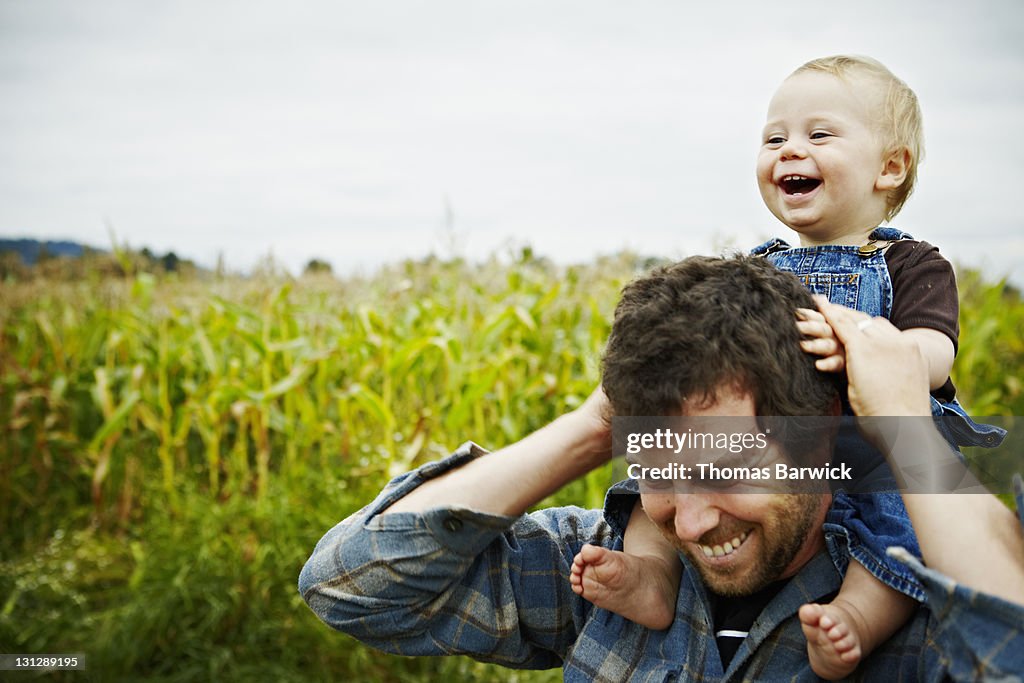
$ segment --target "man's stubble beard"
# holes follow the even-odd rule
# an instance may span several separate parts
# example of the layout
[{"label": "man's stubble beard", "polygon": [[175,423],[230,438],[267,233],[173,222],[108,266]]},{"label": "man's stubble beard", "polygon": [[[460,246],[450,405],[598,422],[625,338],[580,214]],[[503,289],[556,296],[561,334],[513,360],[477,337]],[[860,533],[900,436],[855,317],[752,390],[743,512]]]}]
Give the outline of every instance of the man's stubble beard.
[{"label": "man's stubble beard", "polygon": [[[751,595],[777,580],[789,566],[814,528],[821,499],[818,494],[787,494],[788,504],[775,508],[769,518],[755,528],[760,538],[760,558],[749,558],[745,566],[740,568],[732,567],[716,570],[704,564],[702,551],[692,549],[692,544],[676,544],[689,559],[691,564],[696,567],[706,587],[716,594],[727,597]],[[674,538],[674,530],[664,529],[670,533]]]}]

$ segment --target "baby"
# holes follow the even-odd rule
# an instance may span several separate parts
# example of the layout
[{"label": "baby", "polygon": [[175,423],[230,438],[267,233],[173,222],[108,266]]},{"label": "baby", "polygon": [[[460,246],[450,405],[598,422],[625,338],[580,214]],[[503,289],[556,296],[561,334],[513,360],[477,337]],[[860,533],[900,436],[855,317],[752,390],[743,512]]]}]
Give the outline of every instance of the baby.
[{"label": "baby", "polygon": [[[912,191],[923,150],[920,110],[914,92],[880,63],[870,58],[838,56],[814,60],[799,68],[783,82],[770,102],[757,163],[757,178],[762,197],[773,215],[800,235],[801,246],[794,249],[777,238],[754,250],[782,269],[794,272],[809,288],[835,302],[886,317],[917,343],[928,363],[934,415],[954,415],[970,428],[948,437],[954,445],[992,445],[998,430],[973,423],[956,401],[949,377],[958,338],[958,301],[953,269],[934,247],[894,229],[878,227],[896,215]],[[825,679],[837,679],[852,673],[860,660],[902,626],[922,597],[920,585],[905,568],[885,556],[886,544],[918,547],[898,493],[852,496],[837,492],[827,520],[851,529],[859,543],[847,543],[852,557],[840,591],[830,604],[805,604],[799,612],[813,671]],[[650,628],[666,629],[674,619],[676,597],[682,569],[677,553],[636,503],[626,531],[623,553],[586,545],[575,558],[570,579],[574,591],[595,604]],[[797,326],[805,336],[804,351],[820,356],[816,366],[823,371],[843,371],[843,352],[830,327],[816,311],[801,310]],[[716,555],[734,552],[733,542],[709,549]]]}]

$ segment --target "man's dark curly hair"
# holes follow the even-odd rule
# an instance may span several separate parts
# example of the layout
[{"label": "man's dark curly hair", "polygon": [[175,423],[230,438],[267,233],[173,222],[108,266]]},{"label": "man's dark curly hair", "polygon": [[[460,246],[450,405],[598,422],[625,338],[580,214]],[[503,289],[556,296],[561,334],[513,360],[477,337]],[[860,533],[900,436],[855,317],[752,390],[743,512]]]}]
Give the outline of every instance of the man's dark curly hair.
[{"label": "man's dark curly hair", "polygon": [[796,307],[815,308],[810,294],[793,275],[778,270],[764,258],[744,256],[717,258],[697,256],[660,268],[624,287],[603,360],[603,386],[617,416],[653,416],[677,414],[686,403],[706,406],[716,399],[715,390],[729,386],[752,394],[758,415],[772,416],[828,415],[836,406],[837,388],[835,377],[815,370],[815,358],[800,349],[795,313]]}]

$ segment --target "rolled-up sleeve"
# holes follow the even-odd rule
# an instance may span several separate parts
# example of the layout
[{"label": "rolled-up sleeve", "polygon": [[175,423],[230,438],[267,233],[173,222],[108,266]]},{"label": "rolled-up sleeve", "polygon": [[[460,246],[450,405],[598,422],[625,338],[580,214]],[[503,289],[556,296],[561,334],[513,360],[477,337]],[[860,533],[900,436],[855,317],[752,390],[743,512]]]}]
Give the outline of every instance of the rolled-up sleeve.
[{"label": "rolled-up sleeve", "polygon": [[404,655],[468,654],[478,659],[521,668],[550,668],[560,665],[584,621],[591,606],[572,592],[567,579],[573,556],[585,542],[611,546],[613,536],[599,511],[571,507],[544,510],[519,517],[498,516],[459,508],[435,508],[422,513],[379,513],[424,482],[486,453],[474,444],[466,444],[450,457],[394,479],[372,503],[335,526],[319,541],[299,576],[299,591],[316,615],[327,624],[381,650]]},{"label": "rolled-up sleeve", "polygon": [[[956,681],[1020,681],[1024,676],[1024,607],[967,587],[936,571],[925,567],[916,557],[899,547],[890,547],[887,553],[908,565],[924,585],[925,603],[933,616],[933,629],[928,646],[935,649],[949,676]],[[1014,482],[1019,523],[1024,530],[1024,487],[1018,475]]]}]

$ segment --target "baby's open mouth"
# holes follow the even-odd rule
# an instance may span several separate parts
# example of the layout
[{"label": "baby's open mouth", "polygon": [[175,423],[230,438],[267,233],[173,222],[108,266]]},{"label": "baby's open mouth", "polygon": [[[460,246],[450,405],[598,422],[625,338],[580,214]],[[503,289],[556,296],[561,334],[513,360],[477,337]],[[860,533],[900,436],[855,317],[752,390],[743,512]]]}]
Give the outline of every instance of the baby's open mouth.
[{"label": "baby's open mouth", "polygon": [[800,195],[808,193],[812,191],[821,184],[821,180],[800,175],[788,175],[781,178],[779,185],[787,195]]}]

